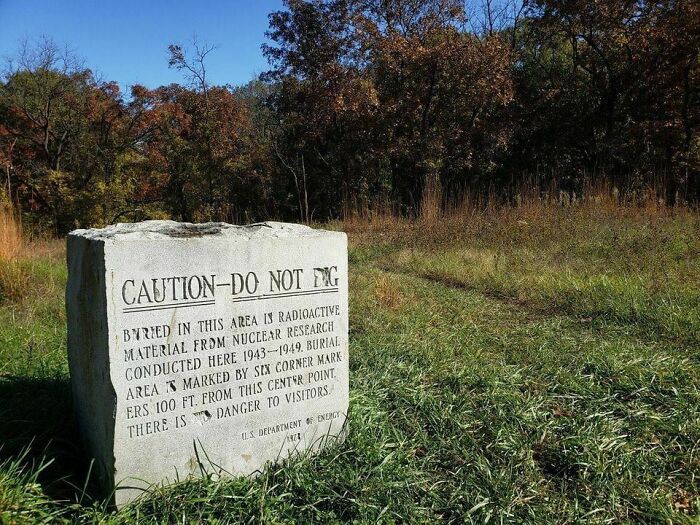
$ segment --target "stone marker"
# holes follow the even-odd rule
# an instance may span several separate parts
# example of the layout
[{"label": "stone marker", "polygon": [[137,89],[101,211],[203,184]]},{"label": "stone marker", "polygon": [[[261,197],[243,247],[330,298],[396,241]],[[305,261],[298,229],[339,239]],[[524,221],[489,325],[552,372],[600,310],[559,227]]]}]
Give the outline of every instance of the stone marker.
[{"label": "stone marker", "polygon": [[240,476],[255,473],[267,463],[297,452],[314,451],[343,436],[348,405],[348,317],[347,242],[345,233],[318,230],[299,225],[270,222],[241,227],[223,223],[191,224],[161,220],[71,232],[68,238],[68,269],[67,301],[69,361],[75,408],[83,440],[106,492],[116,489],[112,500],[117,506],[132,500],[153,484],[165,484],[207,471]]}]

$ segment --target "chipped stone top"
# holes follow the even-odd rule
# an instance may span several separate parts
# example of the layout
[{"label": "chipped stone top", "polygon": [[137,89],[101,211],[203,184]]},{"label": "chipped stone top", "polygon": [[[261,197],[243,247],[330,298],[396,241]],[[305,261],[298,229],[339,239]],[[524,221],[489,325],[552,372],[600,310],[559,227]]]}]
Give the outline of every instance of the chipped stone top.
[{"label": "chipped stone top", "polygon": [[151,220],[135,223],[120,223],[103,228],[79,229],[73,231],[68,235],[86,238],[90,240],[132,240],[178,238],[194,238],[208,236],[244,239],[250,239],[254,237],[266,237],[270,238],[308,236],[331,233],[341,233],[324,230],[315,229],[299,224],[269,221],[242,226],[234,225],[222,222],[196,223],[179,222],[168,220]]}]

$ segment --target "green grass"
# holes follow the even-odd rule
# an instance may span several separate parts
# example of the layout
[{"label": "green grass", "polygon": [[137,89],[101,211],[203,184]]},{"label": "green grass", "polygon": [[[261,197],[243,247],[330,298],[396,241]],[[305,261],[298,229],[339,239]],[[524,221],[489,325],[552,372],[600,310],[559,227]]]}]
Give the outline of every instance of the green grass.
[{"label": "green grass", "polygon": [[182,522],[303,523],[359,522],[698,523],[700,515],[700,220],[690,213],[648,216],[622,212],[610,215],[555,210],[545,216],[511,214],[432,226],[405,225],[393,232],[359,231],[351,233],[351,385],[350,438],[320,456],[299,458],[271,468],[255,479],[184,481],[114,513],[91,498],[87,464],[76,445],[65,356],[65,320],[62,309],[63,264],[56,258],[26,263],[26,272],[43,285],[32,288],[24,299],[0,305],[0,522]]}]

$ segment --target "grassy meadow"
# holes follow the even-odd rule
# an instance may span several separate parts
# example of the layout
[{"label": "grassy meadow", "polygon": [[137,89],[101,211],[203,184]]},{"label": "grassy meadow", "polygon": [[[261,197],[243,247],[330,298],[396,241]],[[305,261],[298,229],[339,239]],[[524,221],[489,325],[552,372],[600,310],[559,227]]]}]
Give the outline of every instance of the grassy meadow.
[{"label": "grassy meadow", "polygon": [[515,207],[468,206],[447,215],[433,214],[411,222],[380,214],[325,226],[348,231],[350,242],[350,436],[344,443],[316,457],[303,457],[271,467],[255,479],[183,481],[115,512],[92,498],[88,463],[83,460],[72,420],[63,303],[66,274],[62,241],[31,242],[6,233],[0,264],[0,523],[79,522],[230,523],[446,523],[697,523],[700,518],[700,215],[686,208],[628,205],[603,198],[569,206],[535,201]]}]

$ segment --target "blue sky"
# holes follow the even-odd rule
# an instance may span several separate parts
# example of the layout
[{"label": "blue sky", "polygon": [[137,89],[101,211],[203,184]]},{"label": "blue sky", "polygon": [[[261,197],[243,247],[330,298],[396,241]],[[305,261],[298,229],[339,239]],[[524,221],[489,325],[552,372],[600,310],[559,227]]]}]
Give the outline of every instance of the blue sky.
[{"label": "blue sky", "polygon": [[16,53],[19,41],[26,38],[31,41],[44,34],[62,46],[67,44],[88,66],[105,80],[117,80],[123,88],[138,83],[151,87],[185,80],[179,71],[167,69],[167,46],[171,43],[179,43],[187,47],[195,34],[200,42],[204,41],[219,46],[207,59],[208,78],[212,84],[240,84],[246,82],[265,69],[267,65],[260,49],[268,23],[267,13],[282,8],[282,0],[222,1],[187,0],[0,0],[0,55],[3,59]]}]

